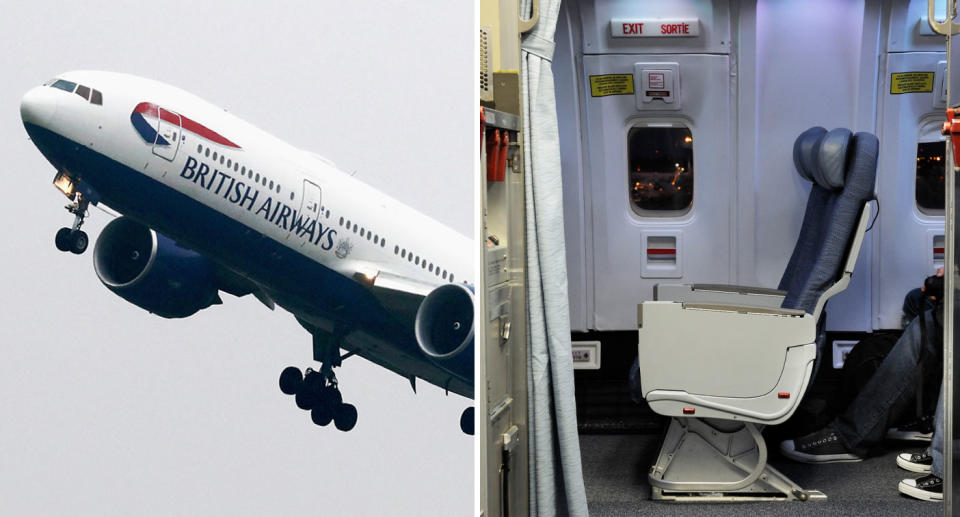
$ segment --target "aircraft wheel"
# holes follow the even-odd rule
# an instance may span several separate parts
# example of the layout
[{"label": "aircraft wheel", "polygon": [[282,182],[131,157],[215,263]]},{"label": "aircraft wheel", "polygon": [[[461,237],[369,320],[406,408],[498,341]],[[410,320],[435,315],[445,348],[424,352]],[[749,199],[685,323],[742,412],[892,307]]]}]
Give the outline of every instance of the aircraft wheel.
[{"label": "aircraft wheel", "polygon": [[62,227],[64,228],[59,229],[55,237],[55,244],[57,249],[64,252],[70,251],[71,247],[71,242],[70,235],[71,231],[70,228]]},{"label": "aircraft wheel", "polygon": [[89,241],[86,233],[82,231],[78,231],[71,234],[70,247],[70,251],[75,254],[81,254],[87,249]]},{"label": "aircraft wheel", "polygon": [[340,406],[343,402],[342,395],[338,389],[334,387],[324,388],[322,397],[330,408],[336,408]]},{"label": "aircraft wheel", "polygon": [[338,407],[334,417],[334,421],[336,428],[342,431],[349,431],[353,429],[357,421],[357,408],[351,404],[342,404]]},{"label": "aircraft wheel", "polygon": [[282,392],[288,395],[295,395],[302,388],[303,382],[303,375],[299,368],[291,366],[284,369],[281,374],[279,380],[279,385]]},{"label": "aircraft wheel", "polygon": [[314,407],[311,413],[311,418],[314,423],[319,426],[327,426],[333,419],[333,413],[327,405],[321,403]]},{"label": "aircraft wheel", "polygon": [[460,420],[460,426],[463,433],[471,436],[474,435],[475,429],[475,424],[474,420],[475,416],[475,411],[474,407],[468,407],[462,412]]},{"label": "aircraft wheel", "polygon": [[302,389],[295,394],[295,404],[301,409],[307,411],[312,410],[317,404],[316,398],[310,389]]}]

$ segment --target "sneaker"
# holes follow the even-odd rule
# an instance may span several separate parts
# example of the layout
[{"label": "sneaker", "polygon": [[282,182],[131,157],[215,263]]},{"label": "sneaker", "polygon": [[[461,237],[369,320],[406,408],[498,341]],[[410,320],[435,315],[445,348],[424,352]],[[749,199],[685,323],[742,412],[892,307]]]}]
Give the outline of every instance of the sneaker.
[{"label": "sneaker", "polygon": [[925,451],[917,453],[900,453],[896,460],[898,466],[908,471],[919,473],[930,473],[932,468],[932,456]]},{"label": "sneaker", "polygon": [[856,462],[862,460],[863,458],[847,450],[835,431],[826,428],[793,440],[787,440],[780,443],[780,450],[785,456],[799,462],[810,463]]},{"label": "sneaker", "polygon": [[911,497],[927,501],[942,501],[943,497],[943,481],[938,477],[929,473],[928,475],[915,479],[905,479],[900,482],[898,486],[899,492]]},{"label": "sneaker", "polygon": [[916,421],[893,428],[888,429],[886,436],[889,439],[895,440],[929,442],[932,440],[933,428],[932,417],[925,417]]}]

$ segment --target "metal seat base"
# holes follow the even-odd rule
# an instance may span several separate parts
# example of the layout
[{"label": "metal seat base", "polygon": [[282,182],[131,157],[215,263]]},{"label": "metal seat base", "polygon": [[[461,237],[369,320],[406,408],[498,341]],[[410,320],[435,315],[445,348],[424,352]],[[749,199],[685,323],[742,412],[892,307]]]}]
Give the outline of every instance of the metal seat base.
[{"label": "metal seat base", "polygon": [[826,495],[819,491],[802,489],[784,475],[767,464],[766,446],[757,426],[751,423],[690,418],[672,418],[668,428],[656,462],[650,469],[649,478],[653,491],[652,499],[682,502],[751,501],[796,500],[803,501],[826,500]]}]

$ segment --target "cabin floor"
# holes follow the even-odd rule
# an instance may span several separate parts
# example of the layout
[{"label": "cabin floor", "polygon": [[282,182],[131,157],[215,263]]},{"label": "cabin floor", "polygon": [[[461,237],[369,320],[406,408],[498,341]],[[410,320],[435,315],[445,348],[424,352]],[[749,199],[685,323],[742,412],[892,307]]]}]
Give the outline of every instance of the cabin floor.
[{"label": "cabin floor", "polygon": [[[647,479],[648,468],[655,460],[660,444],[660,436],[651,434],[581,434],[580,439],[583,472],[590,516],[656,515],[661,516],[740,516],[746,514],[796,516],[870,515],[875,516],[933,516],[942,514],[942,504],[920,501],[901,495],[896,488],[902,478],[920,476],[898,468],[894,462],[898,450],[892,449],[886,453],[860,462],[817,465],[800,464],[773,454],[769,463],[803,488],[820,490],[827,495],[827,500],[803,502],[793,501],[724,503],[713,504],[650,501],[651,489]],[[776,450],[778,443],[768,440],[768,450]],[[908,444],[903,444],[905,450],[920,450]]]}]

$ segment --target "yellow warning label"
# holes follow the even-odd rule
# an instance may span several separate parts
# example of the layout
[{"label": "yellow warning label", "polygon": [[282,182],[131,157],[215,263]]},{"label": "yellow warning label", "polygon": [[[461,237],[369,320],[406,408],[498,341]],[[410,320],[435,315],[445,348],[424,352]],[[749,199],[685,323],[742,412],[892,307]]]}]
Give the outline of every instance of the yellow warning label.
[{"label": "yellow warning label", "polygon": [[934,72],[907,72],[905,73],[891,73],[891,83],[890,94],[896,94],[926,92],[933,92]]},{"label": "yellow warning label", "polygon": [[591,97],[599,97],[613,95],[633,95],[634,91],[633,74],[613,74],[611,75],[598,75],[590,76],[591,92]]}]

